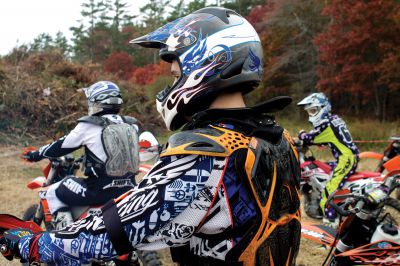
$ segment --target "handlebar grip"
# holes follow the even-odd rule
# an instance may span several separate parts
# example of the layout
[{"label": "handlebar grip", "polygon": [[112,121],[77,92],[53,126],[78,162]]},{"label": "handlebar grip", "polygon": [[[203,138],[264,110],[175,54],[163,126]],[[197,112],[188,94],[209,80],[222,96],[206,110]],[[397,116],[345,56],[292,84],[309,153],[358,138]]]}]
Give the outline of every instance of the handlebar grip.
[{"label": "handlebar grip", "polygon": [[3,244],[2,246],[1,244],[0,251],[2,254],[7,254],[8,253],[8,249],[7,245]]},{"label": "handlebar grip", "polygon": [[352,213],[349,211],[345,210],[336,204],[331,200],[327,203],[334,208],[334,210],[342,216],[348,216]]},{"label": "handlebar grip", "polygon": [[359,201],[358,201],[354,209],[355,212],[360,212],[363,208],[365,204],[365,202],[361,200]]}]

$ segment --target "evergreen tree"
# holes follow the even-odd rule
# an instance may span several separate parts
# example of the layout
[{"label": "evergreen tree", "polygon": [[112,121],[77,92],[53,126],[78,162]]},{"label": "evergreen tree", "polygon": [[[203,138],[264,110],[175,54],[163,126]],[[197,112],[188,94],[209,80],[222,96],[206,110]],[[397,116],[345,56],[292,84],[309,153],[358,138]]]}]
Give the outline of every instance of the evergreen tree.
[{"label": "evergreen tree", "polygon": [[149,33],[150,32],[161,26],[165,21],[165,15],[166,7],[170,4],[171,0],[149,0],[149,3],[140,8],[140,12],[144,15],[142,21],[146,27]]},{"label": "evergreen tree", "polygon": [[172,21],[185,15],[186,15],[184,8],[185,7],[184,0],[181,0],[177,3],[176,3],[172,10],[167,19],[168,21]]},{"label": "evergreen tree", "polygon": [[80,62],[83,62],[89,59],[89,53],[88,53],[86,44],[88,40],[84,25],[80,20],[80,25],[76,27],[70,27],[71,32],[72,30],[73,38],[72,36],[73,47],[71,48],[72,54],[72,58]]},{"label": "evergreen tree", "polygon": [[89,42],[87,43],[89,47],[88,46],[89,57],[92,61],[94,56],[93,52],[94,42],[94,38],[92,38],[96,24],[96,23],[101,18],[100,14],[102,14],[106,9],[106,7],[103,2],[95,2],[95,0],[88,0],[88,2],[86,2],[81,5],[83,9],[81,10],[81,14],[83,18],[88,20],[90,26],[89,27],[88,33],[89,37],[88,40]]},{"label": "evergreen tree", "polygon": [[215,4],[218,4],[223,7],[231,9],[237,12],[243,16],[248,16],[252,9],[258,5],[263,4],[267,1],[263,0],[220,0]]},{"label": "evergreen tree", "polygon": [[[144,6],[140,8],[140,12],[144,15],[142,21],[147,32],[150,32],[156,29],[166,22],[166,17],[165,15],[166,7],[170,4],[171,0],[150,0],[149,3]],[[153,63],[156,63],[158,60],[157,52],[149,50],[148,52],[144,50],[141,51],[146,54],[151,53],[153,58]]]},{"label": "evergreen tree", "polygon": [[59,49],[61,53],[65,56],[67,56],[68,55],[70,51],[70,47],[66,38],[63,34],[64,33],[60,32],[61,31],[57,32],[56,36],[53,42],[53,44],[54,48]]},{"label": "evergreen tree", "polygon": [[133,36],[129,32],[123,31],[123,27],[130,25],[133,25],[133,20],[135,16],[129,14],[129,7],[128,3],[121,0],[114,0],[109,9],[115,13],[113,13],[111,29],[112,43],[112,51],[129,51],[127,45],[129,41]]},{"label": "evergreen tree", "polygon": [[49,50],[52,48],[52,44],[53,40],[51,36],[47,33],[41,33],[35,38],[30,46],[30,48],[29,50],[33,52],[37,52],[42,51]]}]

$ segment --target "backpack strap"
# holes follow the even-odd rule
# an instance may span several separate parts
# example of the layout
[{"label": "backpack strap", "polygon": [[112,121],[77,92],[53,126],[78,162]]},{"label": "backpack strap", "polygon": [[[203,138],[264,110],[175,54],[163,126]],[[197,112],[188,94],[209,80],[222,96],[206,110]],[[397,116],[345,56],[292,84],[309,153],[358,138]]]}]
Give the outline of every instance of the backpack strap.
[{"label": "backpack strap", "polygon": [[123,121],[124,122],[130,125],[138,124],[139,121],[135,118],[130,116],[121,116],[121,117]]},{"label": "backpack strap", "polygon": [[108,234],[111,242],[115,250],[118,255],[122,255],[127,254],[134,250],[134,249],[124,229],[120,218],[118,212],[115,201],[111,200],[103,206],[102,210],[102,214],[104,222],[105,227]]},{"label": "backpack strap", "polygon": [[235,151],[239,149],[248,147],[250,138],[239,132],[216,126],[214,126],[207,128],[202,128],[193,130],[189,130],[177,133],[171,136],[168,141],[167,148],[161,153],[161,157],[175,155],[194,154],[221,157],[228,157]]},{"label": "backpack strap", "polygon": [[105,127],[113,123],[112,121],[104,117],[98,116],[86,116],[79,118],[77,121],[79,122],[88,123],[96,125],[103,127]]}]

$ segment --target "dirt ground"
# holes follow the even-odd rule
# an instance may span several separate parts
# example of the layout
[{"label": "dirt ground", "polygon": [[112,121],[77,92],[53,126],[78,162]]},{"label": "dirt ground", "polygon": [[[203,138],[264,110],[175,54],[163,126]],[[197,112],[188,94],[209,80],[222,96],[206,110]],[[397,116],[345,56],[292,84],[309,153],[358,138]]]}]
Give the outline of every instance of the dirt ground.
[{"label": "dirt ground", "polygon": [[[18,217],[22,217],[23,211],[31,205],[38,201],[37,193],[27,188],[26,184],[35,177],[42,175],[41,170],[46,164],[46,159],[38,163],[27,163],[18,158],[19,154],[25,149],[21,147],[0,147],[0,213],[7,213],[12,214]],[[308,240],[302,240],[299,254],[297,258],[297,265],[310,266],[321,265],[328,251],[315,244]],[[164,250],[160,254],[166,266],[176,265],[171,262],[168,251]],[[20,265],[18,262],[9,262],[1,257],[0,260],[0,265]]]}]

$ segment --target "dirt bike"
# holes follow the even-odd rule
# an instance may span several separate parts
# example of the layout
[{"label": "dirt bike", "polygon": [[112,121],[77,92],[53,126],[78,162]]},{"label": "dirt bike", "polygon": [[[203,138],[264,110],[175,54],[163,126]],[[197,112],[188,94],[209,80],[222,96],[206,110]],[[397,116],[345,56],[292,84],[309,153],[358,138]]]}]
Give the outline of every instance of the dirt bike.
[{"label": "dirt bike", "polygon": [[[35,178],[27,184],[28,189],[38,190],[40,200],[38,204],[31,205],[25,212],[23,216],[23,221],[32,221],[39,226],[43,223],[47,231],[51,231],[58,227],[53,216],[50,212],[47,201],[44,195],[47,187],[50,185],[60,181],[65,177],[69,175],[75,175],[83,160],[83,157],[76,159],[71,155],[68,155],[57,158],[48,158],[49,162],[43,170],[44,176],[40,176]],[[136,251],[112,261],[116,265],[140,265],[139,260],[144,265],[154,266],[163,265],[156,251]],[[84,218],[90,215],[97,215],[101,214],[101,206],[70,206],[70,210],[74,221]],[[114,265],[110,263],[106,263],[103,265]],[[22,153],[26,154],[31,148]],[[147,167],[146,169],[142,171],[148,171]],[[92,265],[100,265],[95,263]]]},{"label": "dirt bike", "polygon": [[[321,161],[315,159],[311,151],[307,145],[302,145],[301,141],[296,141],[295,145],[298,152],[300,164],[301,164],[301,178],[300,182],[305,212],[310,217],[317,219],[322,219],[322,211],[316,216],[316,211],[311,208],[318,208],[319,211],[319,201],[321,193],[325,187],[331,176],[332,169],[330,165]],[[384,177],[380,172],[358,171],[349,177],[341,190],[352,193],[356,195],[362,195],[380,186],[384,182]]]},{"label": "dirt bike", "polygon": [[[385,169],[383,165],[388,161],[398,155],[400,155],[400,137],[390,137],[391,142],[389,144],[384,150],[383,154],[378,153],[369,151],[360,153],[360,157],[361,159],[366,158],[378,160],[379,162],[377,166],[375,171],[378,172],[383,173]],[[398,190],[393,194],[396,194],[396,198],[400,200],[400,190]]]},{"label": "dirt bike", "polygon": [[397,169],[385,176],[384,185],[368,193],[361,195],[349,192],[342,194],[336,194],[327,201],[344,220],[340,223],[340,227],[337,231],[330,227],[323,225],[302,222],[302,228],[301,233],[303,237],[331,248],[323,264],[330,266],[365,265],[400,265],[400,201],[389,196],[394,189],[400,187],[400,174]]}]

